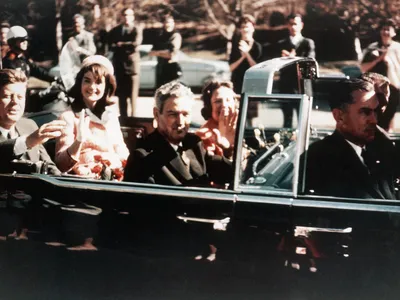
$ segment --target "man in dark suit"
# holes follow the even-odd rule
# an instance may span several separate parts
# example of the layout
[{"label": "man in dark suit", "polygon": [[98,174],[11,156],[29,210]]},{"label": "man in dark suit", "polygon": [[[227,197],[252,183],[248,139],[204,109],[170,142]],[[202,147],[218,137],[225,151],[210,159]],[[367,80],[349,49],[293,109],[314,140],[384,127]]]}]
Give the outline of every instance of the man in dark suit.
[{"label": "man in dark suit", "polygon": [[231,182],[233,175],[232,163],[225,158],[215,155],[209,155],[203,146],[201,139],[196,135],[188,132],[191,120],[191,111],[194,100],[191,90],[177,81],[173,81],[160,87],[155,94],[156,105],[153,111],[157,129],[147,137],[141,146],[130,155],[125,169],[124,180],[130,181],[172,185],[199,186],[208,186],[216,184],[223,187]]},{"label": "man in dark suit", "polygon": [[[25,107],[25,102],[27,83],[27,78],[23,71],[19,70],[3,69],[0,72],[0,173],[11,173],[15,171],[19,173],[37,173],[60,174],[60,172],[50,158],[43,145],[47,140],[60,136],[66,125],[64,121],[55,121],[42,125],[39,129],[34,121],[22,117]],[[18,191],[8,185],[0,184],[0,240],[6,239],[6,236],[20,226],[21,210],[24,210],[32,197]],[[15,231],[13,235],[25,239],[27,230],[24,226],[20,232]],[[18,187],[19,190],[24,187]]]},{"label": "man in dark suit", "polygon": [[114,65],[117,82],[117,89],[116,94],[119,99],[120,116],[126,117],[128,108],[127,103],[127,99],[130,98],[131,102],[131,113],[134,114],[134,108],[139,91],[140,79],[139,81],[140,69],[140,55],[138,47],[142,42],[142,29],[134,24],[134,11],[130,8],[125,8],[122,13],[123,22],[111,30],[109,36],[109,49],[113,52],[113,56],[112,60]]},{"label": "man in dark suit", "polygon": [[22,117],[25,107],[25,102],[27,83],[27,78],[23,71],[4,69],[0,71],[0,168],[1,172],[10,172],[17,171],[22,169],[35,171],[35,166],[41,169],[44,166],[49,174],[61,174],[49,156],[43,145],[47,140],[60,136],[66,125],[64,121],[57,120],[43,125],[39,128],[34,121]]},{"label": "man in dark suit", "polygon": [[279,52],[277,56],[285,57],[290,56],[306,57],[315,58],[315,44],[313,40],[308,38],[303,37],[301,32],[304,26],[301,14],[292,14],[287,17],[287,23],[289,32],[289,36],[282,40],[278,41],[277,47]]},{"label": "man in dark suit", "polygon": [[381,107],[373,85],[369,82],[359,79],[346,79],[339,82],[333,93],[330,103],[333,115],[336,122],[336,129],[333,134],[313,143],[306,153],[306,167],[305,180],[306,184],[305,193],[310,194],[358,198],[395,199],[394,184],[395,178],[398,173],[398,164],[394,146],[384,131],[377,126],[377,114]]}]

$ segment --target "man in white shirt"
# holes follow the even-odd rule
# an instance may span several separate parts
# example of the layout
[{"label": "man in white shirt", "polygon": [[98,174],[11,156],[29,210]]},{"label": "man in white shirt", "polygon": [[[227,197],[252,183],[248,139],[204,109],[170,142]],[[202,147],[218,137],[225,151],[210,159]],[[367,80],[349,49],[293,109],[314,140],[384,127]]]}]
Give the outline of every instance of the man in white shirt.
[{"label": "man in white shirt", "polygon": [[73,33],[70,39],[72,47],[78,52],[82,62],[87,56],[89,56],[96,54],[96,47],[94,41],[94,37],[93,33],[89,32],[90,31],[85,30],[85,20],[83,16],[79,14],[75,14],[73,18],[74,23],[73,24]]},{"label": "man in white shirt", "polygon": [[306,155],[307,159],[305,176],[306,186],[305,193],[310,194],[357,198],[395,199],[394,181],[398,173],[398,161],[394,146],[381,128],[377,126],[377,116],[381,106],[373,85],[369,82],[359,79],[345,79],[338,82],[331,94],[330,104],[333,116],[336,122],[336,129],[333,134],[311,144]]},{"label": "man in white shirt", "polygon": [[302,32],[304,25],[301,14],[292,14],[287,17],[287,24],[289,33],[289,37],[285,39],[278,41],[278,47],[280,54],[279,56],[285,57],[289,56],[294,57],[296,56],[301,57],[306,57],[315,58],[315,44],[313,40],[308,38],[303,37]]},{"label": "man in white shirt", "polygon": [[66,125],[64,121],[57,120],[44,124],[39,129],[34,121],[22,117],[24,112],[25,106],[27,82],[27,78],[22,71],[6,69],[1,69],[0,74],[0,171],[4,173],[14,172],[15,171],[25,173],[36,172],[40,173],[59,174],[60,172],[51,159],[43,145],[47,140],[60,136]]}]

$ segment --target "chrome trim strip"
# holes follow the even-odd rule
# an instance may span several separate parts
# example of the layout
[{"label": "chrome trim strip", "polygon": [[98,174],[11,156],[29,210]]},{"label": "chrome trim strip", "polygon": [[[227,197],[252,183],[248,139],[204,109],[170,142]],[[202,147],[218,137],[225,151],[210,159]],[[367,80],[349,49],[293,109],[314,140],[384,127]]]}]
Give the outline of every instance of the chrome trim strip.
[{"label": "chrome trim strip", "polygon": [[306,95],[302,95],[302,99],[300,103],[300,107],[299,116],[300,123],[298,125],[298,133],[295,157],[293,173],[293,180],[292,185],[294,196],[294,198],[297,198],[298,194],[299,179],[300,161],[300,156],[303,152],[305,147],[308,128],[308,118],[310,110],[310,106],[312,105],[310,97]]},{"label": "chrome trim strip", "polygon": [[312,200],[296,199],[293,203],[293,208],[300,208],[304,207],[311,208],[322,208],[346,210],[364,211],[387,212],[391,212],[400,213],[400,201],[398,206],[391,205],[377,204],[360,203],[350,202],[336,202],[318,201]]},{"label": "chrome trim strip", "polygon": [[294,99],[301,100],[304,94],[265,94],[261,95],[251,94],[250,93],[245,95],[247,95],[247,98],[251,98],[270,99],[274,99],[278,98],[285,99]]},{"label": "chrome trim strip", "polygon": [[248,186],[240,185],[239,191],[242,192],[254,194],[257,194],[261,196],[276,196],[280,197],[281,196],[292,197],[294,196],[292,191],[289,191],[281,189],[282,190],[276,189],[267,189],[261,186]]},{"label": "chrome trim strip", "polygon": [[249,203],[247,202],[254,203],[273,204],[291,206],[293,201],[293,198],[283,197],[282,198],[278,196],[276,197],[268,196],[270,197],[262,197],[261,199],[259,195],[250,195],[240,194],[242,195],[238,195],[237,200],[238,203],[242,202]]},{"label": "chrome trim strip", "polygon": [[88,190],[136,194],[151,195],[187,198],[189,194],[191,199],[219,200],[224,201],[234,201],[235,193],[230,190],[224,190],[209,188],[183,187],[157,185],[155,184],[127,183],[120,183],[92,180],[56,177],[40,174],[30,175],[16,174],[14,175],[10,174],[8,175],[0,174],[0,179],[3,177],[27,179],[34,179],[44,181],[57,187]]}]

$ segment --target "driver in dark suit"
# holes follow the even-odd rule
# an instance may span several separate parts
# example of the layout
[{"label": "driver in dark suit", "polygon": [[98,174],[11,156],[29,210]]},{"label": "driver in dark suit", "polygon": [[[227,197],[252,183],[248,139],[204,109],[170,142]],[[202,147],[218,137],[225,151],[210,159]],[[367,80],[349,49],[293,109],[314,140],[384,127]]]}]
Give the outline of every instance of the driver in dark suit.
[{"label": "driver in dark suit", "polygon": [[333,134],[312,144],[307,151],[306,180],[306,193],[311,194],[358,198],[395,199],[394,181],[398,171],[398,167],[394,145],[387,136],[384,130],[377,126],[377,115],[381,107],[373,85],[369,82],[359,79],[345,79],[340,82],[333,92],[330,103],[333,116],[336,121],[336,129]]},{"label": "driver in dark suit", "polygon": [[200,138],[196,135],[188,132],[191,119],[191,113],[194,97],[190,89],[177,81],[173,81],[160,87],[155,94],[156,105],[153,111],[157,129],[145,139],[142,145],[131,154],[126,165],[124,177],[124,181],[146,182],[151,183],[171,185],[200,186],[206,186],[217,184],[223,185],[231,182],[233,177],[232,163],[226,158],[215,155],[209,155],[205,149]]}]

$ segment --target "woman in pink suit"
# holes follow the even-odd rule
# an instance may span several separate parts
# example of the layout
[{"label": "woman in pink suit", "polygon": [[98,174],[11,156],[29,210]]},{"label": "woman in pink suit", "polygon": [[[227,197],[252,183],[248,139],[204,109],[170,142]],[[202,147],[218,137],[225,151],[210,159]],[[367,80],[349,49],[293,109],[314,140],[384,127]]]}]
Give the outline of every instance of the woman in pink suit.
[{"label": "woman in pink suit", "polygon": [[129,153],[128,149],[124,142],[118,118],[118,112],[117,103],[112,99],[117,85],[113,74],[113,67],[109,60],[98,54],[87,58],[83,61],[81,69],[77,76],[75,84],[70,90],[69,95],[74,98],[71,109],[61,114],[60,119],[67,123],[67,127],[64,133],[56,142],[56,155],[55,160],[56,164],[61,171],[83,176],[87,176],[98,179],[122,180],[124,166]]},{"label": "woman in pink suit", "polygon": [[[76,78],[76,82],[69,92],[70,96],[74,98],[71,109],[61,114],[59,118],[67,123],[64,133],[56,140],[56,149],[55,162],[60,171],[88,177],[95,179],[122,180],[123,176],[123,168],[129,154],[128,149],[124,142],[118,118],[117,102],[113,101],[113,97],[116,87],[113,67],[110,61],[101,55],[94,55],[86,58],[82,63],[82,67]],[[64,199],[55,206],[61,209],[63,221],[63,229],[69,239],[69,250],[98,250],[93,244],[93,239],[97,231],[97,223],[101,212],[101,208],[86,204],[86,199]],[[49,243],[49,245],[59,245],[57,243]]]}]

